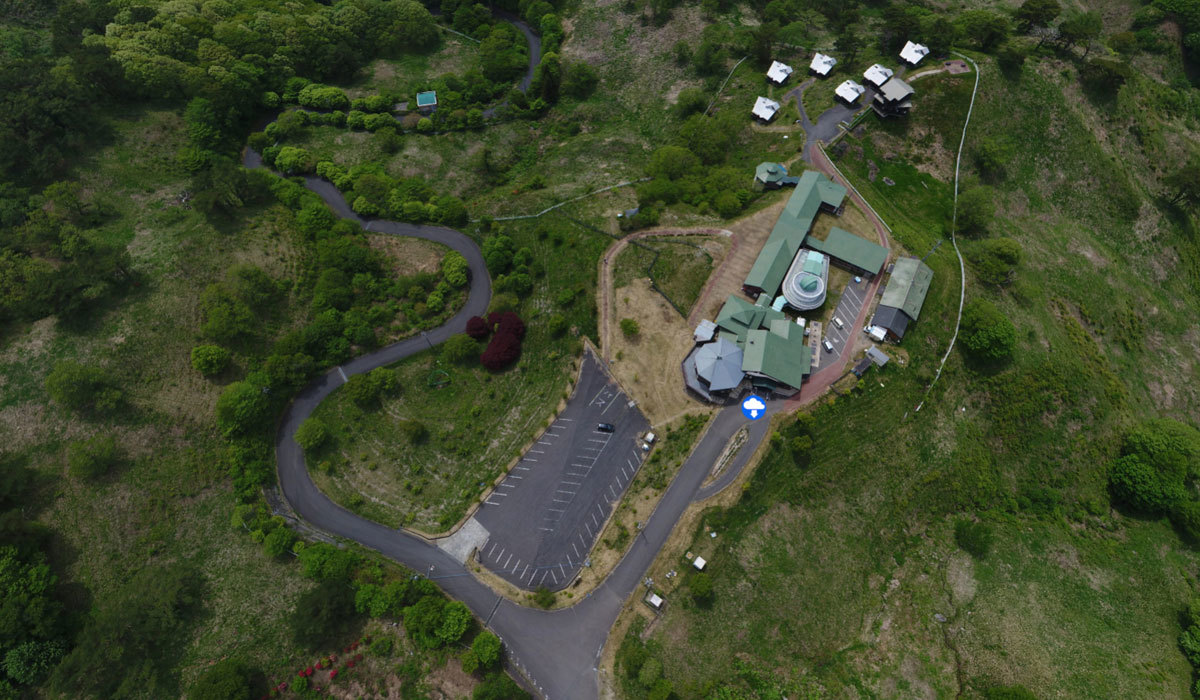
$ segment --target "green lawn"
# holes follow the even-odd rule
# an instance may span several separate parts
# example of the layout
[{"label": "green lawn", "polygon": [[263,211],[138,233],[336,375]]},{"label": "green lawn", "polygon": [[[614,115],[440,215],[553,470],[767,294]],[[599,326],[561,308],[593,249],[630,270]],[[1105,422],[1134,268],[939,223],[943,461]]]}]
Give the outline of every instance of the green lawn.
[{"label": "green lawn", "polygon": [[652,277],[665,296],[686,314],[695,302],[712,272],[714,264],[713,255],[704,247],[714,243],[723,247],[727,239],[704,236],[668,237],[664,236],[641,240],[635,245],[626,246],[617,259],[614,269],[614,288],[618,289],[638,278]]}]

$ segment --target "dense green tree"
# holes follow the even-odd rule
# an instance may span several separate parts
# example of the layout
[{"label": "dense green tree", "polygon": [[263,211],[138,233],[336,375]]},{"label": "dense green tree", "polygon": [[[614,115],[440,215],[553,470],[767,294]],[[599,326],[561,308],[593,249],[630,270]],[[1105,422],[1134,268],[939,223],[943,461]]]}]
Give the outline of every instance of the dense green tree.
[{"label": "dense green tree", "polygon": [[994,192],[990,187],[977,186],[967,189],[959,195],[956,209],[957,225],[960,232],[969,235],[977,235],[985,233],[995,215]]},{"label": "dense green tree", "polygon": [[593,93],[599,82],[599,76],[589,64],[581,61],[570,61],[565,64],[563,68],[562,93],[577,99],[586,99]]},{"label": "dense green tree", "polygon": [[1200,207],[1200,157],[1193,157],[1171,170],[1162,180],[1167,193],[1167,200],[1172,204],[1182,204],[1193,208]]},{"label": "dense green tree", "polygon": [[101,434],[71,443],[68,448],[68,465],[71,475],[80,478],[96,478],[107,474],[120,460],[120,453],[114,438],[111,434]]},{"label": "dense green tree", "polygon": [[981,172],[990,177],[996,178],[1002,176],[1006,167],[1012,156],[1012,149],[1006,142],[994,136],[989,136],[980,140],[974,150],[975,161]]},{"label": "dense green tree", "polygon": [[199,345],[192,348],[190,356],[192,368],[206,376],[213,376],[219,374],[227,368],[231,358],[231,354],[227,349],[214,345]]},{"label": "dense green tree", "polygon": [[701,607],[706,607],[711,605],[714,597],[714,589],[712,579],[710,575],[704,572],[697,572],[690,577],[688,585],[691,596],[694,602]]},{"label": "dense green tree", "polygon": [[510,268],[514,251],[514,247],[511,238],[502,234],[496,234],[483,239],[482,252],[489,272],[495,277],[507,272]]},{"label": "dense green tree", "polygon": [[1084,59],[1088,54],[1092,44],[1100,35],[1103,29],[1102,19],[1098,11],[1070,10],[1059,25],[1058,29],[1060,42],[1069,48],[1081,45],[1085,46]]},{"label": "dense green tree", "polygon": [[1011,282],[1022,257],[1022,248],[1018,242],[1009,238],[984,239],[970,250],[967,257],[976,269],[979,279],[985,283],[995,285],[1005,285]]},{"label": "dense green tree", "polygon": [[965,304],[961,322],[960,337],[964,347],[971,356],[986,362],[998,362],[1006,360],[1011,356],[1016,343],[1016,331],[1011,321],[993,304],[985,299],[975,298]]},{"label": "dense green tree", "polygon": [[1114,500],[1136,512],[1151,514],[1161,514],[1170,512],[1186,498],[1181,475],[1148,463],[1141,455],[1129,454],[1116,459],[1110,467],[1109,484]]},{"label": "dense green tree", "polygon": [[1058,0],[1025,0],[1015,13],[1015,18],[1022,30],[1026,32],[1035,27],[1047,27],[1061,14],[1062,8]]},{"label": "dense green tree", "polygon": [[297,443],[303,450],[308,451],[315,450],[325,443],[329,437],[329,433],[324,423],[319,418],[310,418],[302,422],[295,432],[295,439]]},{"label": "dense green tree", "polygon": [[405,608],[403,612],[404,627],[414,644],[423,649],[435,649],[442,645],[443,641],[440,635],[443,619],[443,612],[447,604],[446,600],[440,596],[430,595],[422,598],[413,605]]},{"label": "dense green tree", "polygon": [[709,117],[699,114],[694,115],[686,120],[680,127],[678,137],[682,145],[700,158],[703,163],[712,165],[721,162],[726,158],[733,139],[740,129],[731,118],[732,112],[727,110],[714,117]]},{"label": "dense green tree", "polygon": [[242,661],[237,659],[224,659],[207,668],[188,689],[187,700],[251,700],[254,690],[252,680],[253,670]]},{"label": "dense green tree", "polygon": [[171,670],[177,662],[194,611],[202,599],[202,579],[193,569],[181,564],[165,566],[144,566],[131,573],[116,591],[98,599],[77,638],[75,646],[55,669],[51,679],[51,687],[57,692],[76,697],[132,698],[139,697],[164,697],[172,694]]},{"label": "dense green tree", "polygon": [[59,641],[38,640],[25,642],[9,650],[3,657],[3,669],[7,676],[18,684],[30,686],[38,684],[43,681],[65,653],[65,646]]},{"label": "dense green tree", "polygon": [[468,280],[468,273],[469,269],[466,260],[461,254],[456,251],[450,251],[443,258],[441,264],[441,271],[443,276],[447,283],[453,287],[460,288],[466,285]]},{"label": "dense green tree", "polygon": [[51,571],[44,553],[36,550],[23,552],[14,545],[0,545],[0,659],[5,662],[5,672],[18,683],[28,683],[31,676],[40,675],[37,658],[43,658],[48,649],[40,646],[26,648],[13,658],[14,669],[9,669],[8,655],[25,644],[40,644],[57,640],[61,630],[61,607],[54,597],[57,579]]},{"label": "dense green tree", "polygon": [[1128,65],[1119,60],[1108,58],[1097,57],[1086,62],[1080,69],[1080,80],[1092,95],[1110,99],[1114,99],[1121,88],[1132,75],[1132,71]]},{"label": "dense green tree", "polygon": [[278,526],[267,534],[263,540],[264,550],[270,557],[281,557],[290,552],[297,539],[296,535],[290,528],[283,526]]},{"label": "dense green tree", "polygon": [[494,667],[500,662],[502,647],[501,640],[494,634],[486,630],[479,633],[473,641],[471,648],[480,667],[486,670]]},{"label": "dense green tree", "polygon": [[456,644],[470,628],[473,622],[472,614],[464,603],[457,601],[450,601],[443,607],[441,615],[442,619],[436,633],[442,644],[447,646]]},{"label": "dense green tree", "polygon": [[1181,478],[1200,478],[1200,430],[1175,420],[1155,418],[1145,421],[1131,429],[1124,438],[1121,451],[1123,455],[1136,455],[1160,470],[1164,470]]},{"label": "dense green tree", "polygon": [[236,296],[225,285],[213,284],[208,286],[201,296],[200,303],[202,316],[201,331],[205,336],[224,343],[232,342],[252,334],[257,325],[254,314],[247,303]]},{"label": "dense green tree", "polygon": [[841,27],[835,37],[834,47],[836,51],[844,57],[847,63],[854,63],[862,47],[864,41],[862,32],[860,28],[852,24],[848,24]]},{"label": "dense green tree", "polygon": [[119,406],[124,395],[112,377],[101,368],[68,361],[63,361],[56,364],[46,378],[46,389],[53,400],[75,411],[104,413],[111,412]]},{"label": "dense green tree", "polygon": [[975,42],[984,51],[990,50],[1004,42],[1008,37],[1011,30],[1007,17],[991,10],[975,9],[962,12],[957,16],[956,21],[963,35]]},{"label": "dense green tree", "polygon": [[655,178],[662,178],[670,180],[675,180],[693,173],[700,168],[700,160],[689,150],[681,146],[666,145],[659,148],[652,154],[647,169],[647,174]]},{"label": "dense green tree", "polygon": [[344,579],[329,579],[322,581],[314,588],[301,594],[289,618],[289,625],[295,642],[305,648],[315,650],[327,645],[330,639],[344,635],[360,621],[355,607],[353,590]]},{"label": "dense green tree", "polygon": [[359,564],[359,557],[352,552],[347,551],[326,543],[318,543],[306,546],[298,551],[298,558],[302,566],[303,573],[306,577],[319,581],[348,581],[354,569]]},{"label": "dense green tree", "polygon": [[219,396],[216,407],[217,425],[227,437],[250,434],[267,426],[272,416],[271,403],[264,392],[265,388],[247,381],[239,381],[228,385]]}]

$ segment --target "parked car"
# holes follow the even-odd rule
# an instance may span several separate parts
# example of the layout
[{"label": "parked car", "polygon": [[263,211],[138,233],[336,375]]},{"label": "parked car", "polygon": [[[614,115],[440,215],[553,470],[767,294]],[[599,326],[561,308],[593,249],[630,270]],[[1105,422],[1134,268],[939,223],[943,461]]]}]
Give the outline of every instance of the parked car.
[{"label": "parked car", "polygon": [[834,325],[839,329],[844,330],[844,325],[841,319],[837,317],[834,317],[833,320]]},{"label": "parked car", "polygon": [[853,281],[857,284],[861,284],[862,282],[862,277],[860,276],[855,276]]},{"label": "parked car", "polygon": [[823,345],[825,352],[829,353],[833,353],[833,347],[828,340],[824,340]]},{"label": "parked car", "polygon": [[599,423],[597,426],[597,430],[601,432],[610,433],[615,432],[615,425],[608,423]]}]

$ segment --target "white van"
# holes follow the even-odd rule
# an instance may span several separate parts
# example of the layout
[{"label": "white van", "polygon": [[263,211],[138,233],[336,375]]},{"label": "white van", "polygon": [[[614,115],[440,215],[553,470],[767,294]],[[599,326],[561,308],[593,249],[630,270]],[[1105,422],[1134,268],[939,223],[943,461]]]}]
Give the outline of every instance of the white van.
[{"label": "white van", "polygon": [[844,325],[841,319],[837,317],[834,317],[833,320],[834,325],[839,329],[844,330]]},{"label": "white van", "polygon": [[828,340],[824,340],[823,343],[824,350],[828,353],[833,353],[833,347]]}]

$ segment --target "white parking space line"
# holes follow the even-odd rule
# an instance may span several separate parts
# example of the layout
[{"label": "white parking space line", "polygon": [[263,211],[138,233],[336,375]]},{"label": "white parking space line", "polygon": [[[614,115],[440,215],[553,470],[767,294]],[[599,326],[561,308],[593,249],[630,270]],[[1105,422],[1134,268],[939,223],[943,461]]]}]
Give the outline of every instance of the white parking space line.
[{"label": "white parking space line", "polygon": [[565,480],[562,481],[563,484],[575,485],[577,486],[581,485],[581,482],[573,482]]},{"label": "white parking space line", "polygon": [[485,503],[491,505],[499,506],[501,503],[488,500],[486,500]]},{"label": "white parking space line", "polygon": [[629,476],[625,468],[622,468],[622,473],[627,481],[629,480]]},{"label": "white parking space line", "polygon": [[546,441],[539,440],[538,442],[537,440],[537,444],[548,445],[552,444],[551,443]]},{"label": "white parking space line", "polygon": [[544,451],[540,450],[534,450],[532,449],[528,452],[533,453],[540,454],[544,454]]},{"label": "white parking space line", "polygon": [[557,493],[565,493],[569,495],[573,495],[577,492],[561,489],[559,489],[554,492]]},{"label": "white parking space line", "polygon": [[576,557],[580,557],[578,549],[574,543],[572,543],[572,547]]},{"label": "white parking space line", "polygon": [[599,396],[606,391],[608,387],[602,387],[588,404],[590,407],[596,400],[601,397]]},{"label": "white parking space line", "polygon": [[506,561],[503,567],[501,568],[507,568],[508,564],[512,559],[514,554],[510,553],[509,554],[508,558]]},{"label": "white parking space line", "polygon": [[559,583],[557,575],[555,575],[551,570],[550,574],[553,581],[556,586]]},{"label": "white parking space line", "polygon": [[531,565],[527,564],[520,577],[522,579],[524,579],[529,570],[530,566]]},{"label": "white parking space line", "polygon": [[553,502],[560,503],[568,503],[572,502],[568,499],[567,500],[555,498],[554,500],[553,498]]},{"label": "white parking space line", "polygon": [[559,418],[558,420],[569,422],[573,422],[574,420],[575,419],[563,418]]},{"label": "white parking space line", "polygon": [[616,405],[617,401],[614,401],[609,403],[609,405],[604,408],[604,409],[601,413],[602,417],[613,405]]},{"label": "white parking space line", "polygon": [[591,527],[585,524],[585,529],[586,529],[588,533],[588,537],[590,538],[593,536],[591,531]]},{"label": "white parking space line", "polygon": [[530,467],[518,466],[517,465],[516,469],[524,471],[530,471]]},{"label": "white parking space line", "polygon": [[562,564],[560,562],[558,565],[561,573],[565,579],[566,576],[565,569],[564,569]]},{"label": "white parking space line", "polygon": [[616,500],[616,494],[612,485],[610,483],[609,487],[609,491],[612,492],[612,496],[613,500]]},{"label": "white parking space line", "polygon": [[565,511],[566,510],[561,510],[550,508],[547,510],[554,512],[560,513],[564,513]]},{"label": "white parking space line", "polygon": [[594,513],[592,516],[592,524],[596,526],[598,526],[597,516]]},{"label": "white parking space line", "polygon": [[491,547],[488,552],[487,556],[491,556],[492,553],[498,545],[498,543],[497,542],[493,542]]},{"label": "white parking space line", "polygon": [[591,438],[587,441],[592,442],[606,444],[608,440],[593,439]]},{"label": "white parking space line", "polygon": [[509,573],[514,573],[514,575],[519,567],[520,567],[521,561],[518,559],[517,563],[514,566],[511,572]]},{"label": "white parking space line", "polygon": [[544,574],[543,575],[539,584],[543,583],[549,572],[547,571],[542,573]]},{"label": "white parking space line", "polygon": [[539,461],[538,460],[534,458],[524,457],[526,458],[523,458],[524,461],[535,462]]},{"label": "white parking space line", "polygon": [[516,485],[509,484],[505,483],[498,485],[502,488],[516,488]]},{"label": "white parking space line", "polygon": [[502,492],[500,492],[496,491],[491,494],[491,496],[498,497],[505,497],[509,494]]},{"label": "white parking space line", "polygon": [[539,527],[539,531],[540,530],[548,532],[553,532],[554,530],[553,528]]}]

